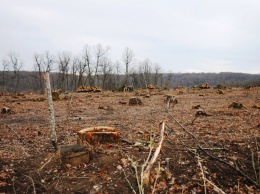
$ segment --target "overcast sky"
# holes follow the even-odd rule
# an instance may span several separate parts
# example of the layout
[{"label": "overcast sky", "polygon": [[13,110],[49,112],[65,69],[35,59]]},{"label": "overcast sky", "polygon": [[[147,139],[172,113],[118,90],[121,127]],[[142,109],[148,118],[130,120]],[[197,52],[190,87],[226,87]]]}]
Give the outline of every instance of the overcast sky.
[{"label": "overcast sky", "polygon": [[124,50],[127,46],[134,52],[137,63],[146,59],[159,64],[165,72],[212,72],[233,72],[260,73],[260,0],[254,0],[21,0],[0,0],[0,60],[6,59],[11,51],[16,53],[23,62],[23,70],[32,70],[34,52],[43,53],[47,51],[55,55],[63,51],[69,51],[74,55],[80,53],[85,45],[93,46],[99,44],[112,47],[108,55],[112,61],[120,60]]}]

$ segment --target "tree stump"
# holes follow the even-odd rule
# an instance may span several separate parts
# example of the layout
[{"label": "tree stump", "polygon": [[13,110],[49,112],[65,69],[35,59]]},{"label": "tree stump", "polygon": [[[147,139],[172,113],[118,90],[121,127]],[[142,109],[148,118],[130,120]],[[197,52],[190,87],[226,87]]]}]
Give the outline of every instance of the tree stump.
[{"label": "tree stump", "polygon": [[61,100],[58,92],[54,91],[53,93],[52,91],[52,97],[53,101]]},{"label": "tree stump", "polygon": [[7,107],[3,107],[1,111],[2,114],[7,114],[11,113],[11,109]]},{"label": "tree stump", "polygon": [[71,145],[64,147],[60,149],[61,161],[65,164],[78,165],[84,163],[88,163],[90,160],[92,155],[92,151],[91,148],[90,148],[85,145],[84,145],[74,144],[76,145]]},{"label": "tree stump", "polygon": [[129,105],[142,105],[143,104],[141,100],[139,98],[135,97],[131,97],[129,101]]},{"label": "tree stump", "polygon": [[94,127],[83,129],[78,132],[78,139],[77,143],[80,144],[84,144],[84,142],[86,142],[90,144],[101,143],[118,143],[119,139],[119,132],[115,128],[103,126],[97,126],[99,127]]},{"label": "tree stump", "polygon": [[200,109],[198,109],[195,114],[196,117],[201,116],[211,116],[207,114],[204,110]]},{"label": "tree stump", "polygon": [[218,90],[217,93],[220,94],[224,94],[222,90]]},{"label": "tree stump", "polygon": [[241,103],[236,102],[232,102],[228,107],[229,108],[235,108],[239,109],[243,108],[243,104]]}]

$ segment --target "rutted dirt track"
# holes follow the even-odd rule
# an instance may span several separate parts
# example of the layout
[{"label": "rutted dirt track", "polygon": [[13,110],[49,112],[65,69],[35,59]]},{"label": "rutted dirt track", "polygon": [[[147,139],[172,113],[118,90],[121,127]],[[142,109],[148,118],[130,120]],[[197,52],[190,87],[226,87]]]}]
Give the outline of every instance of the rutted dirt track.
[{"label": "rutted dirt track", "polygon": [[[165,121],[165,137],[159,157],[153,167],[150,178],[151,185],[150,189],[146,189],[145,193],[202,193],[227,193],[259,193],[260,183],[260,110],[252,106],[260,104],[260,89],[247,90],[240,88],[225,89],[222,94],[218,94],[217,90],[211,89],[200,90],[184,89],[182,95],[178,95],[178,90],[161,91],[151,90],[148,96],[145,89],[138,93],[143,105],[127,105],[130,97],[135,96],[135,92],[117,93],[108,92],[96,93],[81,93],[61,94],[61,100],[54,102],[56,125],[59,147],[77,143],[77,131],[87,127],[102,126],[115,127],[120,133],[120,140],[118,144],[106,144],[96,145],[92,158],[89,163],[76,166],[61,163],[58,155],[53,154],[50,139],[49,120],[47,102],[44,95],[26,94],[22,96],[0,96],[0,108],[7,107],[12,110],[10,114],[0,114],[0,192],[7,193],[33,193],[34,189],[38,193],[131,193],[138,192],[137,178],[141,174],[135,174],[133,163],[139,168],[147,158],[151,146],[157,147],[160,136],[159,122]],[[171,94],[177,97],[178,103],[171,106],[168,113],[166,107],[166,94]],[[201,109],[206,112],[209,116],[198,116],[195,120],[196,105],[200,105]],[[233,102],[243,103],[243,108],[239,109],[228,107]],[[149,139],[145,134],[154,138]]]}]

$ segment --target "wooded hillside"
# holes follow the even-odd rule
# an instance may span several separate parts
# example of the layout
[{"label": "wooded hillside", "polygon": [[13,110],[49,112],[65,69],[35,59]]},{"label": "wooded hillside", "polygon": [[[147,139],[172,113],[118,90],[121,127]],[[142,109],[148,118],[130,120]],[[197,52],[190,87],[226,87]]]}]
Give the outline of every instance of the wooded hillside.
[{"label": "wooded hillside", "polygon": [[[221,84],[227,86],[236,86],[243,87],[251,85],[260,85],[260,74],[252,74],[238,73],[224,72],[222,73],[174,73],[158,74],[154,73],[144,74],[133,73],[129,75],[128,83],[135,88],[145,88],[147,85],[152,84],[157,87],[165,87],[167,84],[169,88],[173,88],[177,86],[192,87],[200,84],[207,83],[211,86],[216,86],[217,84]],[[41,74],[38,72],[20,71],[18,75],[11,71],[0,71],[0,90],[12,93],[19,92],[40,92],[43,88],[43,80]],[[76,88],[80,85],[90,85],[88,76],[84,76],[81,78],[77,75],[57,73],[54,72],[50,74],[51,78],[51,82],[52,88],[59,88],[65,91],[76,91]],[[94,79],[92,84],[106,90],[112,90],[116,88],[120,87],[126,84],[125,79],[125,75],[117,74],[101,74],[98,78]]]}]

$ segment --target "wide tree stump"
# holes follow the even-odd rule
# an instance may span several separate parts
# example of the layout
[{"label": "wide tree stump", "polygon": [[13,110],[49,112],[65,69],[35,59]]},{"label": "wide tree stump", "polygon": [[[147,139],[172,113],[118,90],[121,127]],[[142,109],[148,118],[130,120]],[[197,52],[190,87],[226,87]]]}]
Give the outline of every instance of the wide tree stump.
[{"label": "wide tree stump", "polygon": [[135,97],[131,97],[129,100],[129,105],[142,105],[143,104],[141,100],[139,98]]},{"label": "wide tree stump", "polygon": [[244,107],[242,103],[234,102],[233,102],[227,107],[230,108],[235,108],[240,109]]},{"label": "wide tree stump", "polygon": [[61,161],[65,164],[78,165],[83,163],[87,163],[89,162],[91,158],[92,152],[91,148],[90,148],[85,145],[84,145],[74,144],[76,145],[71,145],[64,147],[60,149]]},{"label": "wide tree stump", "polygon": [[99,143],[103,144],[104,143],[118,143],[119,139],[119,132],[115,128],[104,126],[97,126],[99,127],[95,127],[87,128],[83,129],[78,132],[78,139],[77,143],[79,144],[83,144],[87,143],[92,144]]}]

